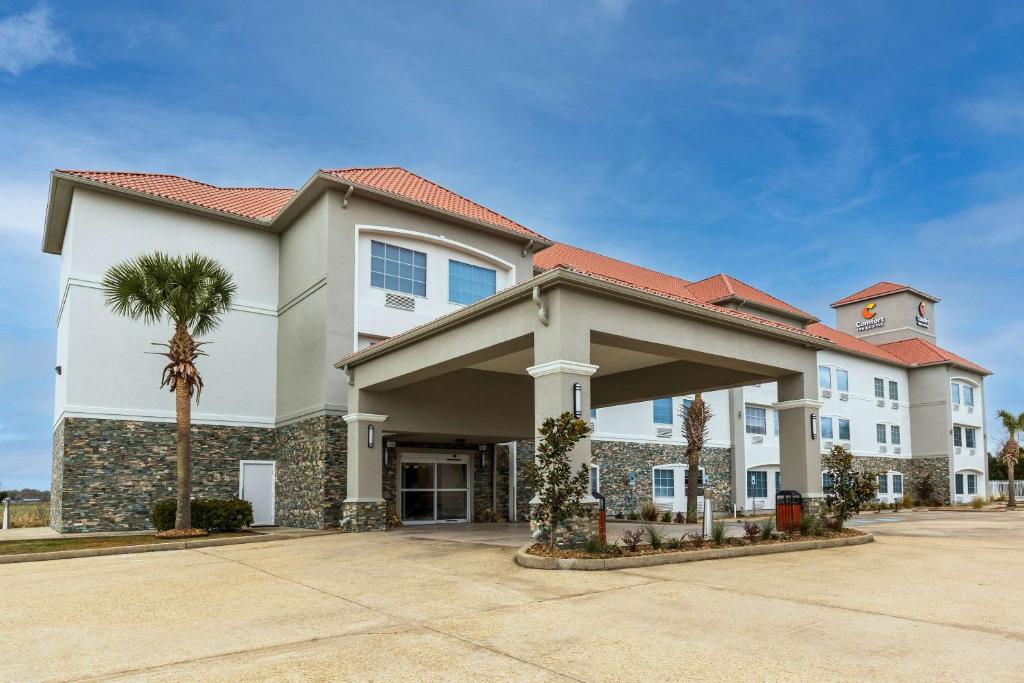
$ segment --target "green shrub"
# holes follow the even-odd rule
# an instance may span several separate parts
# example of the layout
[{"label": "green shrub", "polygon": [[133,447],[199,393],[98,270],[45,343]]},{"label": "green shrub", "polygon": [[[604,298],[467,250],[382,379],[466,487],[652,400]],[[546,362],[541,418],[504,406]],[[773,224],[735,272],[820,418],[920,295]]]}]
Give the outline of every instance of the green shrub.
[{"label": "green shrub", "polygon": [[671,512],[665,512],[661,513],[660,521],[663,523],[670,523],[672,518]]},{"label": "green shrub", "polygon": [[904,491],[900,500],[901,506],[904,508],[909,508],[913,507],[916,503],[913,495],[908,486]]},{"label": "green shrub", "polygon": [[653,522],[657,520],[659,516],[659,512],[656,504],[652,501],[645,501],[642,505],[640,511],[640,516],[642,520],[649,522]]},{"label": "green shrub", "polygon": [[985,498],[981,496],[977,496],[970,502],[970,506],[972,509],[979,510],[984,508],[986,502]]},{"label": "green shrub", "polygon": [[822,521],[817,515],[806,514],[801,517],[800,530],[801,536],[816,536],[821,535],[822,529]]},{"label": "green shrub", "polygon": [[761,531],[760,525],[755,521],[745,521],[743,527],[745,536],[749,541],[753,543],[760,537]]},{"label": "green shrub", "polygon": [[610,554],[614,554],[616,546],[610,545],[605,541],[601,539],[600,535],[595,534],[587,538],[582,548],[588,553],[596,555]]},{"label": "green shrub", "polygon": [[[252,505],[247,501],[236,499],[194,499],[191,504],[192,527],[214,532],[225,532],[238,531],[245,527],[251,526],[253,522]],[[172,499],[157,502],[152,508],[151,519],[157,531],[164,531],[175,527],[176,501]]]},{"label": "green shrub", "polygon": [[760,522],[759,527],[759,532],[760,539],[766,541],[771,539],[775,526],[774,517],[770,517]]},{"label": "green shrub", "polygon": [[638,512],[634,511],[632,511],[627,514],[627,519],[631,521],[635,521],[639,520],[640,516]]},{"label": "green shrub", "polygon": [[721,521],[717,521],[712,523],[712,532],[711,536],[713,541],[716,546],[722,546],[725,541],[727,528],[725,522]]},{"label": "green shrub", "polygon": [[652,549],[657,550],[663,546],[664,542],[663,536],[656,531],[654,527],[649,525],[644,527],[644,530],[647,536],[648,542]]},{"label": "green shrub", "polygon": [[685,522],[685,514],[680,511],[675,513],[673,520],[676,523],[680,523],[680,524]]}]

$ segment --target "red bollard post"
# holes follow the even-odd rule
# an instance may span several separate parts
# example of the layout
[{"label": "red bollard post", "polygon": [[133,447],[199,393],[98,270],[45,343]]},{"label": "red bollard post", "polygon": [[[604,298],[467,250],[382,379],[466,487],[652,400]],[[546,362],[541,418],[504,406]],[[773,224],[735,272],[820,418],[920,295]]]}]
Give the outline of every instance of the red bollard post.
[{"label": "red bollard post", "polygon": [[606,543],[607,541],[606,534],[607,536],[606,521],[606,512],[603,508],[599,512],[599,536],[602,543]]}]

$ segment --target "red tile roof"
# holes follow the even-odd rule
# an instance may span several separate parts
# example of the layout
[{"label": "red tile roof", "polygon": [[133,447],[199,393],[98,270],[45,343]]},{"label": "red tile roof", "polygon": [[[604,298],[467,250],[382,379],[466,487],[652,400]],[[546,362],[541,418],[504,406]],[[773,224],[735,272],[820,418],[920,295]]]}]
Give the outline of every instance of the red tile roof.
[{"label": "red tile roof", "polygon": [[775,309],[804,320],[818,320],[814,316],[729,275],[720,273],[700,281],[688,284],[690,291],[700,300],[711,303],[719,303],[734,299],[742,299]]},{"label": "red tile roof", "polygon": [[962,357],[925,340],[917,338],[878,345],[879,347],[892,354],[911,367],[917,367],[940,364],[949,363],[986,375],[991,374],[990,371]]},{"label": "red tile roof", "polygon": [[224,188],[168,174],[103,171],[59,170],[58,172],[117,187],[253,219],[270,220],[292,197],[296,190],[281,188]]},{"label": "red tile roof", "polygon": [[534,268],[541,270],[550,270],[561,266],[604,277],[626,284],[633,285],[656,292],[693,299],[685,280],[566,244],[557,243],[534,254]]},{"label": "red tile roof", "polygon": [[324,169],[320,172],[357,184],[367,186],[403,199],[410,200],[424,204],[533,238],[544,239],[541,235],[510,219],[407,170],[399,167],[372,167],[364,168]]},{"label": "red tile roof", "polygon": [[844,350],[851,351],[874,357],[882,361],[901,366],[905,365],[904,361],[890,352],[876,345],[818,322],[806,326],[808,331],[831,340]]},{"label": "red tile roof", "polygon": [[854,293],[831,304],[833,308],[874,298],[884,295],[905,291],[915,292],[933,301],[939,301],[936,297],[926,294],[906,285],[883,281]]}]

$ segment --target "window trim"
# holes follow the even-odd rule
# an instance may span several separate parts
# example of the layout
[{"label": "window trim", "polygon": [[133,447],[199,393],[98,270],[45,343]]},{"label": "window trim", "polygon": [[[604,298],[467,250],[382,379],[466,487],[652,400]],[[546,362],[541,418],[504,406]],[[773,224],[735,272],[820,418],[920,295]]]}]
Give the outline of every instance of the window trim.
[{"label": "window trim", "polygon": [[[428,289],[429,277],[429,257],[427,253],[412,248],[389,243],[385,241],[376,239],[370,237],[370,247],[367,254],[369,260],[368,271],[369,277],[368,282],[370,288],[382,291],[395,293],[404,296],[409,296],[421,299],[427,299],[429,293]],[[405,292],[399,289],[390,288],[386,286],[387,272],[384,273],[385,281],[385,286],[373,285],[373,258],[380,258],[373,255],[373,245],[375,242],[385,246],[385,251],[388,246],[398,249],[411,252],[414,254],[421,254],[424,258],[424,267],[423,294],[419,294],[415,292]],[[414,285],[418,282],[414,277],[412,281]],[[415,270],[415,263],[412,264]]]},{"label": "window trim", "polygon": [[[747,469],[747,498],[768,498],[769,484],[768,471],[763,469]],[[764,475],[764,495],[753,495],[751,484],[752,479],[756,475]]]},{"label": "window trim", "polygon": [[[768,408],[759,405],[747,403],[744,407],[744,424],[745,434],[756,436],[767,436],[768,426],[768,418],[767,414]],[[760,410],[763,414],[763,418],[762,425],[763,431],[751,431],[751,426],[749,410]]]},{"label": "window trim", "polygon": [[[499,291],[498,286],[497,269],[466,262],[448,256],[448,263],[447,303],[456,306],[468,306],[495,295]],[[452,288],[451,284],[452,272],[452,264],[456,264],[488,271],[494,274],[494,291],[486,296],[469,303],[457,302],[452,299]]]},{"label": "window trim", "polygon": [[876,442],[881,445],[885,445],[889,442],[887,440],[888,432],[888,425],[885,423],[876,423]]},{"label": "window trim", "polygon": [[[832,368],[827,365],[822,365],[818,364],[818,385],[820,390],[830,390],[833,388],[832,373]],[[824,378],[822,370],[827,378],[827,386],[822,383]]]},{"label": "window trim", "polygon": [[[841,392],[848,393],[849,391],[849,371],[844,368],[835,367],[836,381],[836,389]],[[846,384],[845,388],[841,386],[839,380],[839,373],[843,373],[846,379],[845,384]]]}]

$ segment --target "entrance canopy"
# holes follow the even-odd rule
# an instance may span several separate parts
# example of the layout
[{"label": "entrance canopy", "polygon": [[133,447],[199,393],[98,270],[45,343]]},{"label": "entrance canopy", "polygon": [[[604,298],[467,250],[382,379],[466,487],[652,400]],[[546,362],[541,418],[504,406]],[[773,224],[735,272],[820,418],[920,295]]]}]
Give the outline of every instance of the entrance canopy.
[{"label": "entrance canopy", "polygon": [[[370,441],[367,430],[404,441],[490,443],[534,438],[538,424],[548,417],[574,410],[584,417],[594,408],[767,382],[779,382],[782,486],[810,493],[820,492],[820,455],[816,432],[817,415],[816,352],[835,345],[804,330],[726,308],[659,294],[569,270],[554,269],[465,308],[347,357],[335,365],[346,372],[349,385],[349,502],[380,501],[380,438]],[[578,445],[573,457],[580,462],[590,462],[589,440]]]}]

